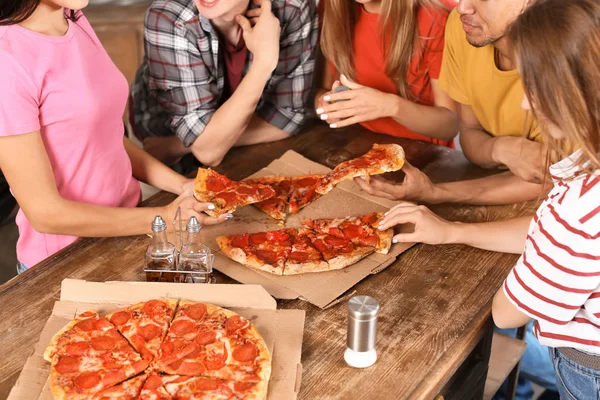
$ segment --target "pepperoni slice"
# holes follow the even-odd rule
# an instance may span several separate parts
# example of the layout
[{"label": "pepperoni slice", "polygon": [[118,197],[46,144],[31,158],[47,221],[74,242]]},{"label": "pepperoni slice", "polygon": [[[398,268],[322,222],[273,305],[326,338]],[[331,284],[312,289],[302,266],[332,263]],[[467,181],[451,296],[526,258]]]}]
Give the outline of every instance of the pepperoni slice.
[{"label": "pepperoni slice", "polygon": [[266,235],[267,240],[273,242],[283,242],[289,239],[289,235],[287,233],[279,231],[276,231],[272,232],[268,232]]},{"label": "pepperoni slice", "polygon": [[178,374],[185,375],[199,375],[205,371],[206,369],[203,363],[198,362],[194,361],[184,361],[179,367],[176,371]]},{"label": "pepperoni slice", "polygon": [[320,239],[316,240],[314,240],[313,244],[320,252],[325,254],[326,253],[328,252],[328,249],[324,242]]},{"label": "pepperoni slice", "polygon": [[88,343],[84,341],[80,341],[80,342],[71,343],[69,344],[65,347],[65,351],[67,355],[74,356],[81,356],[85,354],[89,351],[90,347]]},{"label": "pepperoni slice", "polygon": [[155,316],[162,315],[166,315],[168,312],[168,307],[166,303],[162,301],[158,300],[151,300],[146,303],[143,308],[143,311],[148,314],[153,320]]},{"label": "pepperoni slice", "polygon": [[147,324],[138,327],[137,332],[139,335],[147,341],[149,341],[157,337],[161,334],[161,329],[159,326],[152,324]]},{"label": "pepperoni slice", "polygon": [[256,250],[256,256],[262,260],[267,262],[270,263],[274,264],[278,262],[278,256],[277,252],[270,250]]},{"label": "pepperoni slice", "polygon": [[136,374],[143,371],[147,369],[149,365],[151,360],[147,359],[144,359],[134,362],[132,366]]},{"label": "pepperoni slice", "polygon": [[162,386],[163,384],[162,379],[157,375],[153,373],[149,376],[144,384],[144,389],[155,390]]},{"label": "pepperoni slice", "polygon": [[205,332],[199,332],[195,339],[193,340],[200,345],[207,345],[215,342],[216,340],[216,332],[214,331],[209,331]]},{"label": "pepperoni slice", "polygon": [[225,365],[225,360],[218,358],[214,358],[216,359],[210,359],[204,360],[204,366],[205,366],[207,370],[217,370],[223,368]]},{"label": "pepperoni slice", "polygon": [[111,357],[103,360],[102,364],[104,368],[109,369],[118,369],[122,367],[123,365],[119,361],[112,357]]},{"label": "pepperoni slice", "polygon": [[295,251],[291,253],[290,253],[288,257],[288,260],[298,261],[301,262],[310,259],[311,254],[307,252],[301,251]]},{"label": "pepperoni slice", "polygon": [[350,242],[346,239],[337,238],[332,236],[328,236],[324,238],[325,243],[326,243],[332,246],[345,246]]},{"label": "pepperoni slice", "polygon": [[353,252],[354,248],[354,246],[350,242],[345,245],[346,246],[336,247],[336,252],[343,254],[348,254]]},{"label": "pepperoni slice", "polygon": [[374,225],[377,221],[379,219],[377,213],[373,213],[371,214],[363,217],[362,220],[363,222],[368,224],[370,225]]},{"label": "pepperoni slice", "polygon": [[348,166],[359,167],[359,168],[363,167],[367,167],[371,165],[371,162],[368,160],[364,158],[358,158],[349,162]]},{"label": "pepperoni slice", "polygon": [[250,242],[253,244],[260,244],[268,240],[267,237],[267,232],[258,232],[260,233],[255,233],[250,235]]},{"label": "pepperoni slice", "polygon": [[234,202],[234,201],[238,199],[238,195],[234,192],[221,192],[215,196],[215,199],[221,199],[228,203]]},{"label": "pepperoni slice", "polygon": [[195,324],[192,322],[188,320],[183,320],[179,319],[181,320],[176,320],[171,326],[170,332],[171,332],[177,336],[183,336],[191,332],[195,329]]},{"label": "pepperoni slice", "polygon": [[183,314],[184,314],[190,318],[196,320],[201,320],[207,312],[207,308],[205,304],[201,303],[197,303],[187,307],[183,310]]},{"label": "pepperoni slice", "polygon": [[113,349],[117,343],[115,339],[111,337],[107,336],[99,336],[91,339],[91,346],[96,350],[101,351],[105,351]]},{"label": "pepperoni slice", "polygon": [[114,326],[106,319],[103,318],[98,320],[95,323],[95,329],[101,331],[105,331],[114,329]]},{"label": "pepperoni slice", "polygon": [[236,190],[238,193],[248,195],[253,195],[257,194],[258,190],[256,187],[241,185],[243,186],[238,187]]},{"label": "pepperoni slice", "polygon": [[103,377],[102,378],[102,382],[104,386],[112,386],[126,379],[127,377],[123,369],[115,369],[117,370],[112,370],[106,371]]},{"label": "pepperoni slice", "polygon": [[95,323],[97,321],[93,318],[89,318],[79,322],[74,326],[77,328],[83,331],[87,332],[92,331],[95,327]]},{"label": "pepperoni slice", "polygon": [[220,382],[216,380],[205,378],[199,378],[195,383],[196,388],[199,390],[205,391],[216,390],[219,388]]},{"label": "pepperoni slice", "polygon": [[305,178],[298,179],[294,181],[295,186],[306,187],[317,185],[318,181],[319,183],[320,178],[314,177],[303,177]]},{"label": "pepperoni slice", "polygon": [[117,312],[111,316],[110,320],[114,325],[119,326],[124,325],[132,316],[130,312],[126,311],[121,311]]},{"label": "pepperoni slice", "polygon": [[256,346],[252,343],[247,343],[242,345],[235,348],[232,353],[232,357],[236,360],[242,362],[246,362],[254,360],[258,355],[258,350]]},{"label": "pepperoni slice", "polygon": [[234,385],[234,389],[238,392],[244,392],[254,387],[258,383],[254,382],[235,382]]},{"label": "pepperoni slice", "polygon": [[229,180],[225,177],[215,176],[210,176],[207,180],[207,190],[214,192],[220,192],[226,189]]},{"label": "pepperoni slice", "polygon": [[80,361],[78,357],[68,356],[60,357],[54,369],[60,374],[74,373],[79,371]]},{"label": "pepperoni slice", "polygon": [[248,247],[249,245],[249,237],[248,233],[243,235],[238,235],[233,237],[232,242],[232,246],[242,248]]},{"label": "pepperoni slice", "polygon": [[333,236],[336,237],[340,238],[344,238],[344,233],[340,228],[336,227],[330,227],[328,233]]},{"label": "pepperoni slice", "polygon": [[89,372],[84,372],[79,375],[73,379],[73,383],[78,387],[82,389],[90,389],[98,385],[102,380],[100,373],[97,371],[93,371]]},{"label": "pepperoni slice", "polygon": [[238,315],[235,315],[228,318],[225,323],[225,328],[227,332],[229,335],[247,326],[248,323],[249,322]]},{"label": "pepperoni slice", "polygon": [[377,246],[379,242],[379,238],[378,237],[373,235],[374,236],[369,236],[365,238],[360,238],[359,241],[360,244],[366,246],[377,247]]}]

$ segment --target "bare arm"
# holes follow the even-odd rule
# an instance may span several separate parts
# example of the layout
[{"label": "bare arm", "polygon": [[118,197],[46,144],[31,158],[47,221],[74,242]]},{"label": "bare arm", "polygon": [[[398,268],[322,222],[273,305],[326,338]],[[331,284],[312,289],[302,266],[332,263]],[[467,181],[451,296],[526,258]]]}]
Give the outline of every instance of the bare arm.
[{"label": "bare arm", "polygon": [[413,233],[401,233],[394,236],[394,242],[418,242],[430,244],[466,244],[474,247],[492,251],[519,254],[523,252],[526,236],[532,217],[528,216],[508,220],[470,224],[447,221],[433,213],[426,206],[419,206],[409,203],[400,203],[389,211],[381,221],[380,229],[384,230],[400,224],[415,224],[415,229]]},{"label": "bare arm", "polygon": [[172,220],[177,206],[182,206],[182,216],[187,219],[192,215],[196,216],[202,224],[210,224],[224,221],[224,218],[214,219],[199,213],[208,208],[207,204],[198,203],[193,197],[183,195],[167,206],[151,208],[121,208],[101,206],[64,199],[58,191],[53,172],[40,132],[31,133],[0,138],[0,166],[21,208],[32,225],[38,232],[86,237],[110,237],[143,234],[150,231],[150,224],[155,215],[160,214],[168,221]]},{"label": "bare arm", "polygon": [[462,104],[458,107],[460,122],[460,143],[466,158],[475,164],[485,168],[492,168],[497,167],[501,164],[494,157],[494,145],[497,139],[486,132],[475,115],[471,107],[467,105]]},{"label": "bare arm", "polygon": [[457,105],[444,91],[439,88],[438,81],[432,79],[431,83],[434,95],[434,106],[428,106],[416,103],[398,96],[393,96],[394,101],[391,115],[396,121],[409,129],[422,135],[448,141],[452,140],[456,135],[458,131],[458,119],[455,113]]},{"label": "bare arm", "polygon": [[507,329],[521,327],[528,323],[531,319],[528,315],[522,312],[509,301],[504,292],[503,287],[501,287],[494,297],[492,307],[492,317],[496,326],[501,329]]},{"label": "bare arm", "polygon": [[243,134],[239,137],[234,146],[242,146],[275,141],[290,137],[290,134],[278,128],[256,115],[253,115]]},{"label": "bare arm", "polygon": [[183,192],[184,186],[188,183],[188,179],[174,171],[160,162],[126,138],[124,138],[124,145],[131,161],[133,175],[136,179],[163,190],[179,195]]}]

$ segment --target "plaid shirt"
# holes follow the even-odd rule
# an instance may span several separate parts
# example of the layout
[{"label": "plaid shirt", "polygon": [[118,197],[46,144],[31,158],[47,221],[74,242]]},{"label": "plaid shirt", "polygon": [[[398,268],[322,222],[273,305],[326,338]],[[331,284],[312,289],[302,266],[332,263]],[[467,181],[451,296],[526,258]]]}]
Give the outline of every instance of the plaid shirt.
[{"label": "plaid shirt", "polygon": [[[155,0],[147,11],[145,22],[145,57],[132,87],[133,109],[136,132],[140,137],[177,135],[187,148],[201,134],[220,105],[227,100],[224,93],[225,79],[225,63],[218,34],[209,21],[200,15],[192,0]],[[280,20],[281,28],[279,62],[266,85],[256,110],[257,115],[271,124],[290,134],[296,134],[307,117],[307,108],[315,64],[315,50],[318,39],[318,18],[314,0],[272,0],[272,12]],[[243,70],[245,76],[252,61],[252,55],[249,51]]]}]

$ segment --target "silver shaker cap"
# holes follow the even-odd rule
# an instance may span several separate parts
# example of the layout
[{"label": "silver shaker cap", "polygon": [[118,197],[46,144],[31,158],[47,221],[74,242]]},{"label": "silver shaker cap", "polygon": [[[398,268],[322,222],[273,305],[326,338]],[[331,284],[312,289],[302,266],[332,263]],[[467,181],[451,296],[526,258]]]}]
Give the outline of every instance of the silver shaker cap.
[{"label": "silver shaker cap", "polygon": [[355,296],[349,300],[348,305],[348,315],[354,319],[360,321],[367,321],[377,317],[379,309],[379,303],[373,298],[369,296]]},{"label": "silver shaker cap", "polygon": [[156,216],[152,223],[152,232],[165,232],[167,227],[165,222],[160,215],[156,215]]},{"label": "silver shaker cap", "polygon": [[201,228],[201,226],[196,217],[192,216],[187,223],[186,227],[186,231],[189,233],[196,233],[200,232]]}]

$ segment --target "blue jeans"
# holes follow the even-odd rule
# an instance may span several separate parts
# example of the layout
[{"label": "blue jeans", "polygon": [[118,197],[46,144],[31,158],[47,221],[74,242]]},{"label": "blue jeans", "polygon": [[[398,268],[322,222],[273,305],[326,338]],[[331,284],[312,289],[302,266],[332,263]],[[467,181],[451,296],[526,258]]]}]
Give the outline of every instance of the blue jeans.
[{"label": "blue jeans", "polygon": [[[527,348],[521,360],[519,377],[516,391],[515,400],[530,400],[534,394],[531,382],[550,390],[557,391],[556,379],[552,362],[548,352],[548,348],[541,345],[533,333],[533,320],[527,326],[525,337]],[[495,400],[501,400],[505,398],[507,382],[505,382],[499,391],[494,397]],[[516,337],[517,329],[502,329],[494,328],[498,332],[512,337]]]},{"label": "blue jeans", "polygon": [[23,264],[24,263],[18,262],[16,266],[17,272],[17,274],[21,274],[22,273],[28,269],[28,267]]},{"label": "blue jeans", "polygon": [[567,357],[554,348],[550,348],[549,353],[552,359],[553,364],[557,380],[557,385],[561,400],[598,400],[600,397],[600,370],[595,370],[581,365]]}]

